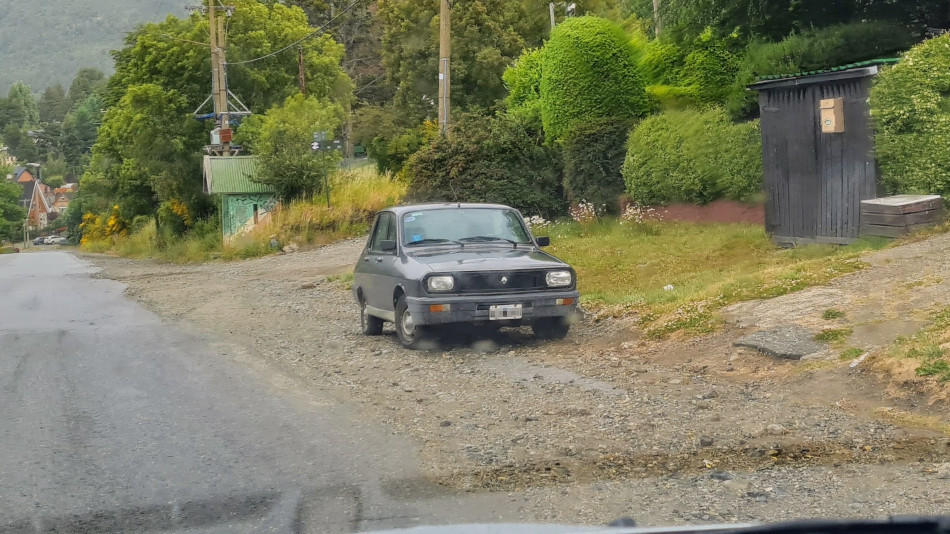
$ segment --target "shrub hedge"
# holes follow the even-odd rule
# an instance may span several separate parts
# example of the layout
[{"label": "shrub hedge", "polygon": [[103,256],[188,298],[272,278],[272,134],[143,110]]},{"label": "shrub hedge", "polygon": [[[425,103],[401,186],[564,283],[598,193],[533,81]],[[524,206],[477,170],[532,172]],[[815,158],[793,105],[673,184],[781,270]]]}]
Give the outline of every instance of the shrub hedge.
[{"label": "shrub hedge", "polygon": [[939,194],[950,200],[950,96],[950,35],[944,35],[925,42],[911,49],[898,64],[884,69],[876,78],[870,99],[876,134],[876,156],[882,172],[883,184],[888,193],[918,193]]},{"label": "shrub hedge", "polygon": [[450,201],[503,203],[515,207],[527,215],[536,214],[550,217],[564,212],[564,206],[558,153],[554,148],[542,145],[540,139],[531,136],[522,124],[506,116],[494,117],[476,114],[462,115],[452,126],[451,135],[440,137],[411,156],[406,164],[405,173],[410,179],[409,199],[416,201]]},{"label": "shrub hedge", "polygon": [[578,203],[585,200],[597,206],[606,205],[609,211],[615,213],[619,212],[619,197],[625,192],[625,186],[621,172],[626,153],[626,146],[631,124],[626,120],[603,119],[593,122],[580,125],[567,133],[562,144],[562,155],[564,163],[563,187],[568,201]]},{"label": "shrub hedge", "polygon": [[762,168],[761,141],[758,121],[733,125],[727,112],[719,107],[705,110],[672,110],[644,119],[631,133],[622,173],[629,193],[633,201],[649,205],[677,202],[706,203],[721,198],[745,201],[761,190],[763,172]]},{"label": "shrub hedge", "polygon": [[754,42],[748,46],[741,61],[735,83],[728,96],[727,107],[734,118],[739,119],[757,116],[757,94],[746,90],[746,86],[763,75],[784,74],[834,67],[854,62],[893,56],[911,47],[918,39],[908,28],[897,24],[882,22],[869,22],[838,25],[792,35],[778,43]]},{"label": "shrub hedge", "polygon": [[542,48],[533,48],[525,50],[515,63],[506,69],[503,75],[503,79],[508,91],[508,95],[504,101],[509,114],[536,129],[540,129],[542,125],[540,92],[542,63]]},{"label": "shrub hedge", "polygon": [[542,75],[540,87],[541,113],[545,133],[551,141],[560,138],[578,123],[601,118],[631,119],[643,116],[651,107],[637,65],[640,52],[623,29],[606,19],[587,16],[567,20],[554,30],[542,53]]}]

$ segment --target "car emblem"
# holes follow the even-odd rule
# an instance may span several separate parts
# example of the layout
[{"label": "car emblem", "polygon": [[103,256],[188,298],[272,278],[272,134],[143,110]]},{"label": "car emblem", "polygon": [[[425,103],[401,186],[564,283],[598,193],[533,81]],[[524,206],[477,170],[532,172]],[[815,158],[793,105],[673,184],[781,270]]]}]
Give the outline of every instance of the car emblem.
[{"label": "car emblem", "polygon": [[502,284],[507,284],[508,280],[509,279],[505,276],[502,276],[500,280]]}]

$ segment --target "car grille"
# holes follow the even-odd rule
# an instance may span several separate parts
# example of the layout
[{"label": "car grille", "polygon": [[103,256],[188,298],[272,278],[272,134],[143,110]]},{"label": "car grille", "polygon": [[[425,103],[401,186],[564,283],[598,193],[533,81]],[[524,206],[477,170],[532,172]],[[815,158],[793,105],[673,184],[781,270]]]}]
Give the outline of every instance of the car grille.
[{"label": "car grille", "polygon": [[510,272],[465,272],[456,274],[456,278],[459,283],[459,292],[464,293],[508,293],[532,291],[548,289],[545,282],[546,271],[514,271]]}]

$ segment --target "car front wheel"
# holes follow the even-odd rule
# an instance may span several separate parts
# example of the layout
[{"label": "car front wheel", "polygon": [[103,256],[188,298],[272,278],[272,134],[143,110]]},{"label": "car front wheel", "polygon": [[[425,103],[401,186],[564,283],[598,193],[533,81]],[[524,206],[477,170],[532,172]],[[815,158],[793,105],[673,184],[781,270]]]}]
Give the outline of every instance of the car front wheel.
[{"label": "car front wheel", "polygon": [[396,303],[395,310],[395,329],[400,342],[405,348],[412,349],[419,349],[429,337],[429,332],[427,327],[416,324],[412,315],[407,306],[405,296],[400,296]]},{"label": "car front wheel", "polygon": [[381,334],[383,327],[383,320],[369,314],[367,308],[365,301],[366,300],[360,299],[361,319],[361,330],[363,334],[373,336]]},{"label": "car front wheel", "polygon": [[568,333],[570,328],[570,324],[566,318],[556,317],[535,319],[532,325],[532,330],[536,338],[544,339],[555,340],[563,339]]}]

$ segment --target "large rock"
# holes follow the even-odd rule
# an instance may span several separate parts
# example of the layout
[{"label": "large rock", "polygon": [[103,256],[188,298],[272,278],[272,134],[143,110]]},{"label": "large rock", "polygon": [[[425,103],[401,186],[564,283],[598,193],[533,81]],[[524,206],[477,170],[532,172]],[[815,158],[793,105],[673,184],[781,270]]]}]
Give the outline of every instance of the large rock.
[{"label": "large rock", "polygon": [[762,330],[742,338],[735,342],[736,346],[752,348],[772,356],[783,358],[800,360],[804,357],[823,351],[824,346],[813,339],[814,333],[798,325],[787,325],[766,330]]}]

